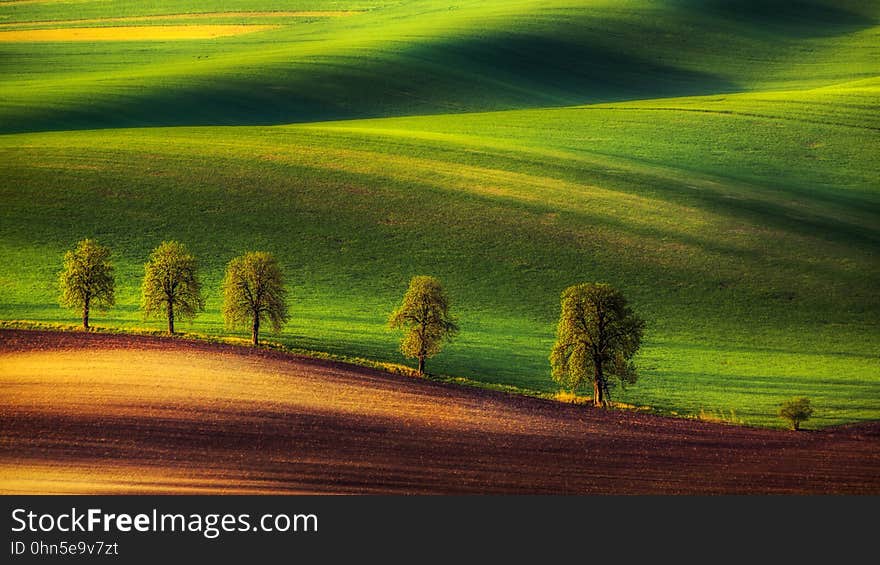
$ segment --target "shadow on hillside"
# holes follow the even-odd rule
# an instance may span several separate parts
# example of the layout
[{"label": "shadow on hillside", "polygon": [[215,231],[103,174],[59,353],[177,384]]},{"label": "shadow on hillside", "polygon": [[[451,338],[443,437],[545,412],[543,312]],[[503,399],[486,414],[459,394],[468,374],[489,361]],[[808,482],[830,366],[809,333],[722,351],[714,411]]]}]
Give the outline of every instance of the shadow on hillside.
[{"label": "shadow on hillside", "polygon": [[708,14],[741,24],[746,23],[757,28],[793,38],[832,37],[875,25],[876,21],[864,14],[849,10],[839,5],[819,0],[680,0],[680,4],[687,9]]},{"label": "shadow on hillside", "polygon": [[354,62],[333,61],[318,63],[300,60],[266,66],[246,76],[204,76],[179,87],[170,82],[160,87],[145,87],[132,97],[134,81],[111,86],[107,94],[95,94],[79,105],[33,108],[3,118],[0,133],[35,131],[160,126],[259,125],[548,107],[643,98],[694,95],[742,90],[736,84],[711,74],[685,70],[576,39],[566,41],[533,34],[502,33],[486,36],[477,36],[416,43],[399,52],[391,46]]},{"label": "shadow on hillside", "polygon": [[484,88],[501,90],[514,103],[542,106],[608,102],[641,98],[694,95],[740,90],[739,85],[712,74],[688,70],[661,63],[644,56],[639,56],[604,47],[596,40],[586,42],[578,37],[565,40],[537,34],[496,33],[477,37],[417,44],[407,50],[406,56],[421,64],[430,64],[439,62],[468,76],[471,89]]}]

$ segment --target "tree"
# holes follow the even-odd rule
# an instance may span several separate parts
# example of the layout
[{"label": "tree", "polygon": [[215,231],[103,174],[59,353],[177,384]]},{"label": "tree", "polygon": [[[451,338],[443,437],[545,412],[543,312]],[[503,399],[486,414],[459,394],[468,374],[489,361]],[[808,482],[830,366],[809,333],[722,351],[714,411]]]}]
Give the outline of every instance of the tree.
[{"label": "tree", "polygon": [[788,421],[792,429],[796,431],[800,430],[800,423],[809,419],[814,412],[809,399],[805,397],[794,397],[783,403],[780,408],[778,413],[780,417]]},{"label": "tree", "polygon": [[152,252],[148,261],[145,265],[145,276],[142,287],[142,309],[145,317],[165,316],[168,323],[168,333],[175,334],[174,324],[176,319],[192,320],[198,313],[204,310],[205,303],[197,275],[196,260],[183,244],[175,241],[164,241]]},{"label": "tree", "polygon": [[400,344],[400,350],[406,357],[418,359],[418,375],[424,374],[425,360],[441,351],[443,342],[452,338],[457,334],[459,329],[454,319],[449,312],[449,301],[441,284],[437,279],[429,276],[415,276],[411,280],[401,306],[389,316],[389,326],[393,329],[402,329],[406,332]]},{"label": "tree", "polygon": [[584,283],[568,287],[561,295],[561,313],[557,330],[557,337],[550,356],[553,380],[572,391],[585,387],[591,382],[593,386],[593,402],[595,406],[605,406],[608,402],[610,378],[618,378],[622,386],[637,381],[636,367],[631,360],[640,347],[645,325],[644,321],[634,314],[623,295],[607,283]]},{"label": "tree", "polygon": [[115,286],[114,269],[110,259],[111,253],[110,249],[101,245],[93,239],[86,239],[79,241],[75,249],[67,252],[64,257],[64,269],[59,273],[60,305],[70,308],[81,309],[83,328],[88,331],[90,310],[93,306],[103,311],[110,308],[115,304]]},{"label": "tree", "polygon": [[232,327],[251,323],[253,345],[259,345],[259,333],[262,321],[268,321],[278,333],[289,318],[283,274],[275,257],[268,252],[250,252],[229,262],[223,284],[224,303],[223,312],[227,325]]}]

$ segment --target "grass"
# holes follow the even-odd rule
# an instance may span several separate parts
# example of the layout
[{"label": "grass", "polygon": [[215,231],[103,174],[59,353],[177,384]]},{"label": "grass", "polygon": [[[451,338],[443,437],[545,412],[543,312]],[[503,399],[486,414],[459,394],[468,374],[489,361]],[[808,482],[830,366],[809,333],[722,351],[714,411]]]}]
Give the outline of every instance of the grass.
[{"label": "grass", "polygon": [[[9,66],[0,90],[0,132],[152,125],[246,125],[540,107],[786,87],[806,88],[875,76],[879,58],[877,20],[880,10],[875,6],[835,8],[831,3],[807,25],[800,17],[745,20],[713,8],[711,3],[668,1],[593,2],[520,0],[514,2],[466,0],[454,6],[435,0],[399,3],[329,2],[261,2],[254,0],[230,3],[211,1],[181,3],[85,2],[76,4],[0,6],[3,23],[122,17],[242,10],[365,10],[351,17],[302,20],[252,18],[241,23],[285,23],[272,32],[208,41],[108,45],[18,43],[0,45],[0,58]],[[770,3],[781,10],[790,4],[779,0]],[[190,20],[205,25],[213,19]]]},{"label": "grass", "polygon": [[[137,310],[143,261],[162,239],[178,238],[198,254],[209,308],[189,329],[208,336],[223,335],[218,287],[226,261],[251,248],[278,254],[291,282],[293,320],[277,340],[289,347],[401,364],[394,335],[383,324],[414,274],[435,274],[447,285],[461,320],[462,336],[428,367],[438,373],[553,395],[547,362],[561,290],[586,279],[620,286],[649,324],[638,385],[615,393],[615,400],[673,414],[734,413],[745,423],[780,427],[776,406],[791,395],[809,395],[816,407],[813,426],[880,418],[880,360],[878,230],[880,64],[876,5],[803,2],[796,14],[743,1],[736,15],[719,3],[665,2],[594,3],[464,2],[452,11],[443,2],[408,3],[302,2],[284,10],[366,10],[349,17],[299,21],[259,34],[204,41],[102,44],[2,44],[0,95],[0,198],[0,318],[66,323],[77,317],[57,307],[53,285],[63,252],[84,236],[94,236],[115,250],[119,278],[118,307],[93,322],[116,328],[162,327],[142,320]],[[156,3],[149,13],[140,3],[84,3],[76,18],[103,18],[218,11],[218,3]],[[14,13],[0,5],[5,23],[74,18],[72,7],[22,6]],[[270,2],[237,2],[222,10],[281,10]],[[275,24],[279,21],[254,18],[243,23]]]},{"label": "grass", "polygon": [[745,422],[737,416],[736,411],[732,409],[727,412],[721,410],[717,411],[708,411],[701,408],[698,414],[692,417],[701,421],[717,423],[722,423],[736,425],[741,425]]}]

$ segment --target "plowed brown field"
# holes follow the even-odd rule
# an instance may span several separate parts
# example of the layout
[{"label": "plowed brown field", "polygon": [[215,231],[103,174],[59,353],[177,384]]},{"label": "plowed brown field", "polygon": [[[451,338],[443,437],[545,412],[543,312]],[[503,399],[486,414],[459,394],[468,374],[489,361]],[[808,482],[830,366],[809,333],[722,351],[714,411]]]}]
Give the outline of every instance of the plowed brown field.
[{"label": "plowed brown field", "polygon": [[11,330],[0,331],[0,493],[555,493],[562,494],[845,493],[880,494],[880,423],[797,433],[676,419],[626,411],[609,411],[415,379],[349,365],[241,347],[155,337]]}]

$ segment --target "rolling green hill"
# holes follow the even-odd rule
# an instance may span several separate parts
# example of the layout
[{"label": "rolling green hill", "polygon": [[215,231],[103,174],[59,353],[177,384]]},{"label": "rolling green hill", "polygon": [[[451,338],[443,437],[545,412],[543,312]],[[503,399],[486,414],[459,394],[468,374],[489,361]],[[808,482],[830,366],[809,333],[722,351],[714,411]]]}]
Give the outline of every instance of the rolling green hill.
[{"label": "rolling green hill", "polygon": [[[750,424],[777,425],[774,406],[791,395],[808,395],[817,407],[816,425],[880,418],[880,261],[880,169],[880,2],[458,2],[254,2],[188,2],[187,15],[173,2],[0,2],[0,170],[0,318],[75,323],[76,316],[57,306],[53,285],[63,251],[88,234],[115,249],[119,275],[118,308],[93,320],[98,325],[160,328],[161,322],[144,322],[137,311],[142,263],[162,239],[180,238],[200,257],[209,308],[191,327],[195,332],[222,333],[218,286],[226,261],[249,248],[278,253],[291,280],[293,320],[279,340],[297,347],[397,361],[396,338],[383,324],[413,274],[435,274],[446,283],[461,319],[462,336],[428,368],[483,381],[552,392],[547,361],[561,289],[584,280],[605,280],[621,287],[649,323],[640,383],[614,398],[668,412],[731,411]],[[210,24],[275,24],[270,30],[208,40],[64,42],[3,41],[4,30]],[[281,10],[355,12],[288,15],[262,13]],[[232,18],[219,11],[261,11]]]},{"label": "rolling green hill", "polygon": [[[277,23],[276,29],[214,40],[40,43],[0,41],[4,78],[0,91],[0,132],[153,125],[273,124],[333,119],[561,106],[593,102],[766,89],[811,87],[876,76],[880,58],[877,3],[848,12],[835,3],[771,1],[767,2],[467,1],[454,4],[424,0],[373,7],[363,2],[193,2],[191,11],[330,9],[364,10],[346,17],[268,17],[157,19],[153,26],[179,23]],[[0,30],[84,26],[57,20],[92,18],[92,25],[121,26],[126,22],[95,20],[153,13],[167,15],[181,12],[180,3],[104,2],[48,2],[0,5]],[[729,9],[731,4],[752,10]]]}]

